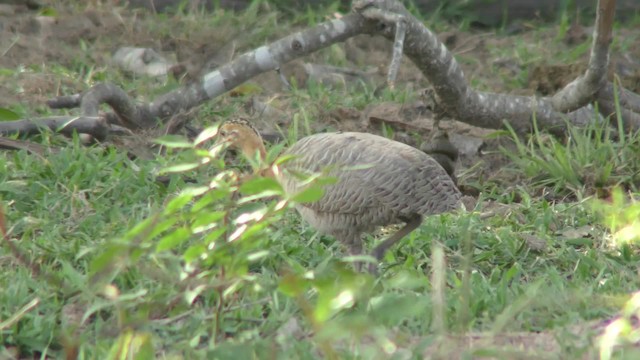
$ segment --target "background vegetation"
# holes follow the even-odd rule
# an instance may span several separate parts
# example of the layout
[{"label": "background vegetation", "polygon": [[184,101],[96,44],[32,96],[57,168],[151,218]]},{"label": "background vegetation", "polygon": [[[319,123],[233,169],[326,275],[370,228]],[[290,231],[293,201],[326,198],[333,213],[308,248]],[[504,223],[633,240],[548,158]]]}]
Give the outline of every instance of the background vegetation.
[{"label": "background vegetation", "polygon": [[[491,134],[486,158],[467,159],[459,171],[459,185],[479,198],[475,211],[432,217],[386,256],[380,278],[354,272],[343,250],[330,238],[318,235],[289,208],[297,201],[312,201],[321,194],[317,187],[297,196],[285,195],[275,181],[247,174],[247,161],[231,157],[211,141],[218,123],[236,115],[261,84],[255,83],[230,96],[223,96],[193,113],[193,123],[208,129],[195,140],[174,136],[160,137],[151,148],[145,137],[132,144],[110,143],[85,147],[80,140],[45,133],[33,140],[53,149],[42,157],[22,151],[0,153],[0,228],[4,237],[0,253],[0,357],[7,358],[262,358],[473,358],[635,358],[640,281],[638,274],[640,139],[638,134],[624,134],[602,127],[572,129],[564,140],[536,132],[528,139],[518,139],[507,130]],[[104,55],[127,42],[155,45],[152,39],[211,39],[221,42],[244,31],[242,51],[323,20],[339,6],[284,14],[258,2],[236,15],[220,10],[210,13],[144,14],[123,34],[106,35],[66,46],[75,48],[57,62],[2,64],[0,79],[13,100],[3,105],[3,118],[51,113],[36,100],[59,93],[73,93],[100,81],[113,81],[148,99],[179,85],[175,82],[128,76],[105,64]],[[510,36],[504,28],[487,35],[425,15],[434,31],[490,37],[482,49],[457,55],[476,86],[501,91],[521,91],[530,85],[529,69],[539,62],[576,63],[587,54],[589,39],[568,48],[561,35],[569,26],[565,17],[553,24],[536,24],[522,35]],[[362,84],[352,90],[311,83],[285,94],[281,106],[294,121],[282,131],[287,140],[269,151],[273,161],[283,146],[310,132],[338,127],[330,114],[344,108],[360,112],[368,106],[390,102],[408,104],[420,97],[417,85],[376,95],[372,86]],[[340,65],[347,63],[344,47],[334,46],[313,56],[313,60]],[[621,29],[613,50],[623,52],[638,45],[640,32]],[[47,16],[58,16],[61,8],[84,15],[87,5],[50,8]],[[47,78],[56,80],[40,94],[24,85],[35,79],[45,86]],[[515,63],[516,67],[482,66],[487,58]],[[153,181],[158,174],[169,177],[167,182]],[[366,239],[370,248],[381,236]]]}]

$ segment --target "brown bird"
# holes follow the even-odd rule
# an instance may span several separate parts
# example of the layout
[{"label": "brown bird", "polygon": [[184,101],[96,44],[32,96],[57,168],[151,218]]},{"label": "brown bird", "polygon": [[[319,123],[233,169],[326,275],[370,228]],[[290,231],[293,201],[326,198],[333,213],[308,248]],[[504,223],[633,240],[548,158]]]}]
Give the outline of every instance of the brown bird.
[{"label": "brown bird", "polygon": [[[347,132],[317,134],[305,137],[290,147],[285,153],[296,156],[292,160],[281,165],[275,173],[270,168],[263,173],[267,176],[274,176],[288,194],[295,194],[303,189],[299,179],[291,173],[301,171],[309,173],[320,172],[324,169],[330,169],[328,175],[337,178],[337,182],[324,187],[324,195],[317,202],[297,204],[296,209],[309,224],[319,231],[334,237],[346,246],[352,255],[361,255],[363,246],[361,236],[377,227],[405,222],[405,226],[374,248],[372,255],[380,262],[387,249],[419,226],[424,216],[462,209],[461,193],[442,166],[429,155],[408,145],[369,133]],[[219,129],[220,139],[250,158],[265,158],[266,150],[258,131],[245,119],[226,121]],[[377,265],[371,264],[369,270],[374,273]]]}]

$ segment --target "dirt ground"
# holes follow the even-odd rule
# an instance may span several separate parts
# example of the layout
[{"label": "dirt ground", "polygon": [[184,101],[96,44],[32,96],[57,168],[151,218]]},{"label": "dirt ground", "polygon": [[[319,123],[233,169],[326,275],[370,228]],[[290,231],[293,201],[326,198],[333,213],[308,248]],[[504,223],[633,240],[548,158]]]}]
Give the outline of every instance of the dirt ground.
[{"label": "dirt ground", "polygon": [[[3,74],[3,83],[0,87],[0,107],[23,108],[30,117],[47,110],[45,101],[57,95],[67,95],[83,91],[97,80],[76,79],[62,69],[85,67],[88,76],[95,71],[117,71],[111,57],[117,49],[126,46],[151,48],[179,64],[171,69],[182,82],[192,80],[239,54],[252,48],[239,32],[228,29],[213,32],[211,27],[180,29],[184,24],[179,17],[164,16],[165,26],[153,25],[158,17],[147,10],[103,7],[57,7],[45,17],[23,5],[0,4],[0,68],[14,73],[13,77]],[[588,52],[567,63],[560,62],[563,53],[570,53],[580,46],[585,47],[590,29],[575,25],[570,27],[561,41],[553,42],[558,30],[551,28],[543,34],[525,26],[515,35],[497,35],[491,31],[441,31],[440,38],[456,56],[472,84],[480,84],[484,90],[525,95],[550,95],[584,71]],[[410,133],[419,133],[427,140],[434,129],[429,97],[408,103],[387,103],[371,105],[362,110],[347,108],[320,112],[318,129],[328,126],[342,130],[351,130],[380,132],[382,121],[395,130],[397,139],[415,146],[421,146]],[[349,75],[338,74],[339,81],[348,82],[361,77],[373,85],[382,83],[390,57],[391,44],[381,37],[358,36],[339,46],[346,63],[342,68],[359,72],[352,80]],[[484,138],[493,130],[481,129],[454,121],[442,121],[439,127],[448,132],[451,141],[460,151],[463,169],[483,161],[485,165],[477,176],[491,173],[502,164],[498,157],[480,157],[497,147],[498,142]],[[615,47],[611,64],[610,76],[617,74],[628,89],[640,92],[640,29],[618,28],[616,32],[617,38],[626,41],[626,46]],[[429,84],[410,62],[406,59],[400,71],[398,83],[416,89],[427,89]],[[514,48],[523,44],[537,44],[546,42],[555,45],[530,51],[550,51],[549,56],[536,57],[545,60],[533,62],[521,58],[514,52],[499,52],[495,50]],[[300,85],[311,76],[305,65],[323,60],[313,54],[307,58],[295,61],[283,67],[285,75],[294,76]],[[264,74],[251,81],[261,86],[264,99],[285,91],[277,74]],[[528,74],[525,87],[509,84],[505,78],[522,76]],[[151,97],[146,94],[138,94],[148,101]],[[286,102],[280,109],[286,115]],[[175,22],[175,31],[166,31],[171,28]]]}]

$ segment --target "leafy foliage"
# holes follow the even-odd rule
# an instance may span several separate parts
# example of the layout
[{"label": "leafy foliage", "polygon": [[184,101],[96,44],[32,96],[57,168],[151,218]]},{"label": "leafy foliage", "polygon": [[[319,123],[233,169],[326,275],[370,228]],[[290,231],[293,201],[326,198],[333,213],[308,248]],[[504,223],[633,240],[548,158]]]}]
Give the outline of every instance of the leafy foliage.
[{"label": "leafy foliage", "polygon": [[640,188],[640,159],[637,155],[640,151],[640,133],[627,135],[624,131],[618,132],[616,140],[608,123],[597,125],[589,125],[583,128],[570,127],[566,139],[560,140],[541,132],[536,128],[530,139],[525,143],[510,129],[512,138],[518,151],[514,152],[505,149],[503,153],[510,158],[517,172],[522,172],[525,178],[529,179],[535,187],[550,188],[558,197],[573,194],[581,196],[607,193],[613,188],[619,186],[635,191]]}]

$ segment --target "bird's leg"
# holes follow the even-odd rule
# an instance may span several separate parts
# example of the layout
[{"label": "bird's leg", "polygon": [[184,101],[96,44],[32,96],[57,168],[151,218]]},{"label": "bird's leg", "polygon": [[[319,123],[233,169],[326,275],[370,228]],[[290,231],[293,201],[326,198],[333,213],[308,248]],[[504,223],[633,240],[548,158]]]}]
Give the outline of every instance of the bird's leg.
[{"label": "bird's leg", "polygon": [[[363,249],[363,244],[360,232],[352,231],[344,231],[339,234],[335,234],[336,239],[338,239],[347,249],[350,255],[363,255],[362,247]],[[354,265],[356,271],[361,271],[363,265],[361,261],[357,261]]]},{"label": "bird's leg", "polygon": [[[377,246],[374,249],[371,255],[379,261],[382,259],[386,251],[397,242],[417,228],[422,222],[422,216],[418,215],[411,218],[406,222],[405,226],[389,237]],[[376,273],[377,269],[377,263],[373,263],[375,264],[370,264],[369,269],[369,273]]]}]

